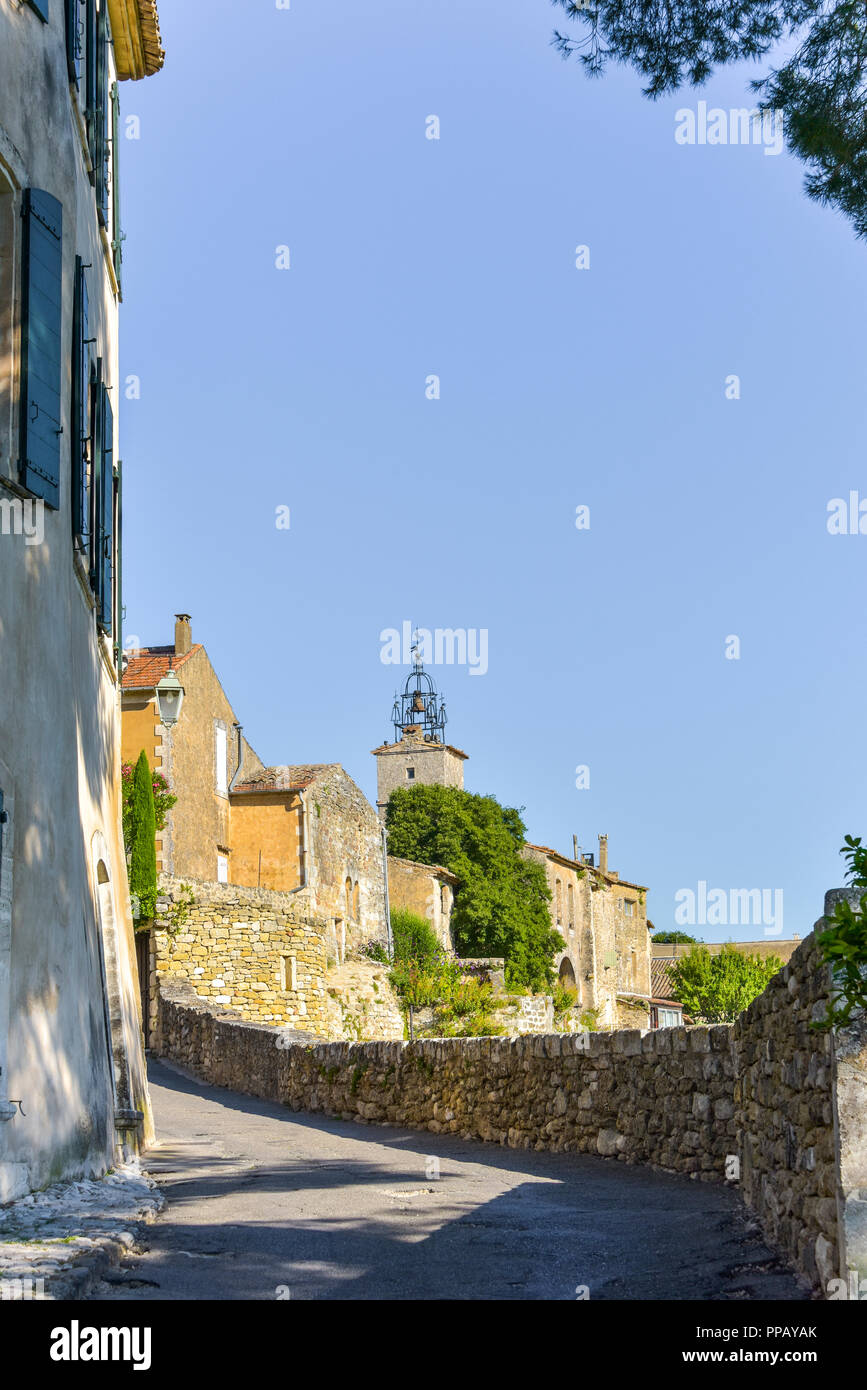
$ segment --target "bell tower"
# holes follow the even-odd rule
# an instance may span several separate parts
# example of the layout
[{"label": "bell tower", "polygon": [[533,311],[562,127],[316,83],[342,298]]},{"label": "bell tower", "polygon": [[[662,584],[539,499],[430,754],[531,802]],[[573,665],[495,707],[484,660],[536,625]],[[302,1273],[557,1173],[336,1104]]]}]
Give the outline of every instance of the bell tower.
[{"label": "bell tower", "polygon": [[446,708],[432,678],[424,669],[418,643],[412,648],[412,668],[401,693],[396,693],[391,718],[394,730],[394,742],[386,742],[372,751],[377,760],[377,809],[383,822],[390,794],[397,788],[411,789],[415,785],[440,785],[463,789],[463,762],[467,760],[467,754],[445,742]]}]

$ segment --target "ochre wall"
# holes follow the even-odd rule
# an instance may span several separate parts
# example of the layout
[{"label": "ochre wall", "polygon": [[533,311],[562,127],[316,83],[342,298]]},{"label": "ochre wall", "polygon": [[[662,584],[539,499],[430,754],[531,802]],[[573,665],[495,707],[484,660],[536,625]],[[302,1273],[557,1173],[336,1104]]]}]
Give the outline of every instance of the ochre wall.
[{"label": "ochre wall", "polygon": [[243,793],[231,798],[232,834],[232,855],[230,863],[230,881],[235,884],[285,891],[298,887],[301,881],[301,801],[297,793],[270,793],[265,794]]}]

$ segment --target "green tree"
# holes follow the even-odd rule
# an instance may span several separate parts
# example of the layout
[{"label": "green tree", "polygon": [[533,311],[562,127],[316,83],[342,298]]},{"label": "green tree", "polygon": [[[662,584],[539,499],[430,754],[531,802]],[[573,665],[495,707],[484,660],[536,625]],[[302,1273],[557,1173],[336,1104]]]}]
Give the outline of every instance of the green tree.
[{"label": "green tree", "polygon": [[[154,800],[155,828],[157,832],[165,828],[168,811],[177,803],[177,796],[169,792],[168,782],[160,772],[152,770],[152,783]],[[122,763],[122,825],[125,848],[129,852],[131,840],[131,806],[134,775],[134,766],[130,763]]]},{"label": "green tree", "polygon": [[138,917],[148,919],[154,916],[156,897],[156,854],[155,839],[156,829],[152,774],[143,749],[134,768],[129,813],[129,880],[131,896],[138,901]]},{"label": "green tree", "polygon": [[650,940],[654,943],[689,944],[696,944],[697,939],[681,931],[667,931],[661,930],[653,933]]},{"label": "green tree", "polygon": [[393,791],[387,807],[388,842],[390,854],[448,868],[458,879],[451,925],[459,955],[505,957],[507,984],[541,991],[553,983],[552,957],[565,946],[561,936],[552,928],[547,906],[550,896],[542,866],[522,858],[525,828],[518,810],[502,806],[494,797],[475,795],[455,788],[421,786]]},{"label": "green tree", "polygon": [[782,967],[783,961],[774,956],[766,958],[748,955],[737,950],[733,944],[727,943],[718,954],[712,955],[706,945],[696,944],[687,956],[670,965],[668,970],[675,996],[693,1018],[709,1023],[731,1022],[764,990],[770,980]]},{"label": "green tree", "polygon": [[718,65],[763,58],[777,47],[784,61],[750,84],[761,111],[780,111],[788,149],[808,165],[804,188],[810,198],[837,208],[850,218],[859,237],[867,236],[867,20],[863,3],[846,0],[704,0],[698,5],[691,0],[551,0],[584,30],[580,37],[554,31],[554,44],[565,58],[576,52],[588,74],[600,75],[609,60],[632,66],[645,80],[644,94],[652,99],[677,90],[685,84],[702,86]]}]

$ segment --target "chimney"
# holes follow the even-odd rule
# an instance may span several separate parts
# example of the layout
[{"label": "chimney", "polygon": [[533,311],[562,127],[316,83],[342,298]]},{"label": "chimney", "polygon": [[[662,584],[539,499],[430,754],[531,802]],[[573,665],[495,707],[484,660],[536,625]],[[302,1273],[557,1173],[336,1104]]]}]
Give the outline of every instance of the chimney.
[{"label": "chimney", "polygon": [[608,834],[599,834],[599,868],[603,873],[607,873],[608,869]]},{"label": "chimney", "polygon": [[192,645],[190,615],[183,613],[175,614],[175,630],[174,649],[176,657],[185,656],[190,652]]}]

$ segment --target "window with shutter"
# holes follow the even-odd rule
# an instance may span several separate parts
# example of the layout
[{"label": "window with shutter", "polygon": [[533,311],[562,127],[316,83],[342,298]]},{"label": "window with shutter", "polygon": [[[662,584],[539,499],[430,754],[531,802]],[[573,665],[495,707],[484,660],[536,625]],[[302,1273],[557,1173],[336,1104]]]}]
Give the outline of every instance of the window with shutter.
[{"label": "window with shutter", "polygon": [[109,39],[107,15],[104,7],[98,14],[97,33],[95,135],[92,159],[94,167],[94,180],[98,213],[103,226],[108,228],[108,161],[110,156],[109,133],[108,46]]},{"label": "window with shutter", "polygon": [[113,627],[116,663],[119,670],[123,648],[122,566],[122,464],[119,459],[115,470],[114,493],[114,616]]},{"label": "window with shutter", "polygon": [[84,61],[86,96],[86,120],[89,154],[92,167],[96,168],[96,134],[98,126],[97,41],[97,19],[96,0],[85,0],[84,35]]},{"label": "window with shutter", "polygon": [[89,537],[89,568],[90,588],[98,595],[101,570],[100,536],[102,513],[102,490],[104,475],[104,400],[102,373],[102,358],[97,358],[91,372],[90,407],[90,434]]},{"label": "window with shutter", "polygon": [[111,199],[112,233],[111,244],[114,268],[119,294],[121,290],[122,244],[123,238],[120,221],[119,177],[119,144],[120,106],[118,90],[118,84],[114,83],[111,88]]},{"label": "window with shutter", "polygon": [[55,509],[59,505],[61,409],[62,235],[62,208],[57,199],[43,191],[30,188],[24,193],[22,249],[22,328],[20,422],[20,480],[27,489]]},{"label": "window with shutter", "polygon": [[67,67],[70,81],[79,89],[81,76],[81,36],[80,13],[80,0],[65,0],[65,20]]},{"label": "window with shutter", "polygon": [[113,627],[113,587],[112,582],[114,563],[114,523],[115,489],[113,412],[108,388],[103,386],[102,420],[104,433],[102,456],[101,510],[99,544],[99,566],[97,596],[97,614],[100,627],[110,635]]},{"label": "window with shutter", "polygon": [[85,542],[89,532],[89,501],[88,446],[90,430],[89,392],[90,388],[90,361],[88,291],[85,270],[81,258],[77,256],[73,319],[71,439],[72,487],[72,517],[73,535]]}]

